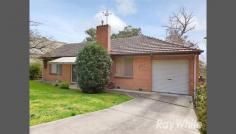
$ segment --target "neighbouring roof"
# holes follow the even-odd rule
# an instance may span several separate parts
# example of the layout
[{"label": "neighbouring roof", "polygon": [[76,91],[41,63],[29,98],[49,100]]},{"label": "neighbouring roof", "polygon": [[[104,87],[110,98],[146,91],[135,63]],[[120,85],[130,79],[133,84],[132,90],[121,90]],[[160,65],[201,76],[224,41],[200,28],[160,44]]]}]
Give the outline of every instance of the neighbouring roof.
[{"label": "neighbouring roof", "polygon": [[84,47],[86,43],[70,43],[72,44],[67,44],[55,49],[50,52],[47,53],[42,56],[43,57],[73,57],[77,55],[79,50],[80,50]]},{"label": "neighbouring roof", "polygon": [[[172,43],[155,38],[143,35],[138,35],[140,36],[134,36],[132,37],[115,39],[111,40],[111,55],[122,55],[143,54],[170,54],[175,53],[173,54],[184,53],[199,53],[203,52],[203,51],[197,48],[193,48],[182,44],[178,44]],[[52,52],[47,53],[41,57],[73,57],[77,55],[79,51],[80,50],[86,45],[86,41],[82,43],[75,43],[64,45],[51,51]]]}]

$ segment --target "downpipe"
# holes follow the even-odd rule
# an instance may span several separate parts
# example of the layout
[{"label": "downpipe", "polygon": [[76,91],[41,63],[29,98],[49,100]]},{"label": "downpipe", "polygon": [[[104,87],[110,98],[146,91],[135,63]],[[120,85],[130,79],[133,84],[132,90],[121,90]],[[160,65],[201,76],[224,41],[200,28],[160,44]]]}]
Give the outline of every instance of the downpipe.
[{"label": "downpipe", "polygon": [[193,101],[195,106],[196,106],[197,96],[197,63],[196,58],[197,60],[197,55],[194,55],[194,90]]}]

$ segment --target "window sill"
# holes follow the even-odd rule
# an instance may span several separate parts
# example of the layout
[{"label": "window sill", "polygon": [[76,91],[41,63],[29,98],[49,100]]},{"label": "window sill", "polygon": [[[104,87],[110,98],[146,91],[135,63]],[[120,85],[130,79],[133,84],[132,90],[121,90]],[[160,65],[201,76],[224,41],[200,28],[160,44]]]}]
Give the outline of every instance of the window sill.
[{"label": "window sill", "polygon": [[132,76],[123,76],[115,75],[114,77],[118,78],[122,78],[131,79],[134,77]]},{"label": "window sill", "polygon": [[56,75],[60,76],[62,74],[50,73],[50,75]]}]

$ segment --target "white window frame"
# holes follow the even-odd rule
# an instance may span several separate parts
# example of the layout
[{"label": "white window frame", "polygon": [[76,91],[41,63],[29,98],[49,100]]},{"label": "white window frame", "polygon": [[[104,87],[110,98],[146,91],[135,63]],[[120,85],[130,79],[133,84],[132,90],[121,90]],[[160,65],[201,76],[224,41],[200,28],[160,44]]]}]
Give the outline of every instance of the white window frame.
[{"label": "white window frame", "polygon": [[[57,64],[53,63],[52,65],[51,63],[50,72],[51,74],[60,75],[62,74],[62,64]],[[56,72],[52,72],[54,71],[52,70],[54,65],[54,68],[56,64]]]}]

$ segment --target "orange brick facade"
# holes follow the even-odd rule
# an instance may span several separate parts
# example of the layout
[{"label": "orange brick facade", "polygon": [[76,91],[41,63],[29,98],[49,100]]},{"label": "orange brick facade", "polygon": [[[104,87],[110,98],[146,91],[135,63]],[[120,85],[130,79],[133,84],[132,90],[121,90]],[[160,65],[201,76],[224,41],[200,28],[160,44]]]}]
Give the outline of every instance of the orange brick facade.
[{"label": "orange brick facade", "polygon": [[[115,73],[115,65],[117,56],[112,56],[113,63],[112,67],[111,76],[110,80],[114,83],[115,87],[118,87],[123,89],[138,90],[142,89],[142,91],[152,92],[152,61],[155,60],[188,60],[189,62],[189,94],[193,96],[194,82],[194,57],[195,57],[192,53],[192,55],[168,55],[138,56],[133,56],[133,76],[131,77],[124,77],[116,76]],[[58,76],[50,73],[50,64],[47,64],[47,68],[43,68],[43,79],[49,81],[53,81],[58,80],[71,82],[71,65],[69,64],[62,64],[62,74]],[[196,57],[196,63],[198,64],[198,54]],[[198,67],[196,68],[197,70],[196,75],[198,75]]]},{"label": "orange brick facade", "polygon": [[108,53],[110,52],[111,48],[111,39],[110,37],[111,29],[109,25],[99,25],[101,26],[97,26],[96,31],[96,39],[97,43],[98,43],[104,48],[108,51]]},{"label": "orange brick facade", "polygon": [[[148,91],[148,92],[152,91],[152,61],[155,60],[188,60],[189,62],[189,94],[192,95],[193,95],[194,85],[194,55],[155,55],[153,56],[134,56],[133,61],[133,77],[131,78],[119,77],[115,76],[115,64],[116,58],[115,56],[112,58],[114,63],[112,67],[111,81],[115,84],[116,87],[119,87],[125,89],[137,90],[142,89],[142,91]],[[197,55],[196,63],[198,64],[198,57]],[[198,69],[197,67],[197,71],[198,73]]]},{"label": "orange brick facade", "polygon": [[124,88],[122,89],[127,89],[136,90],[141,89],[144,91],[151,91],[151,67],[152,65],[150,56],[134,56],[133,59],[133,77],[129,78],[115,76],[115,68],[116,56],[112,57],[113,61],[112,72],[111,76],[111,80],[115,85],[117,87]]},{"label": "orange brick facade", "polygon": [[63,81],[71,82],[71,64],[62,64],[62,71],[60,75],[51,74],[50,71],[51,65],[49,64],[45,65],[48,67],[46,68],[43,67],[43,72],[42,70],[43,76],[42,74],[42,79],[48,81],[54,81],[58,80]]}]

